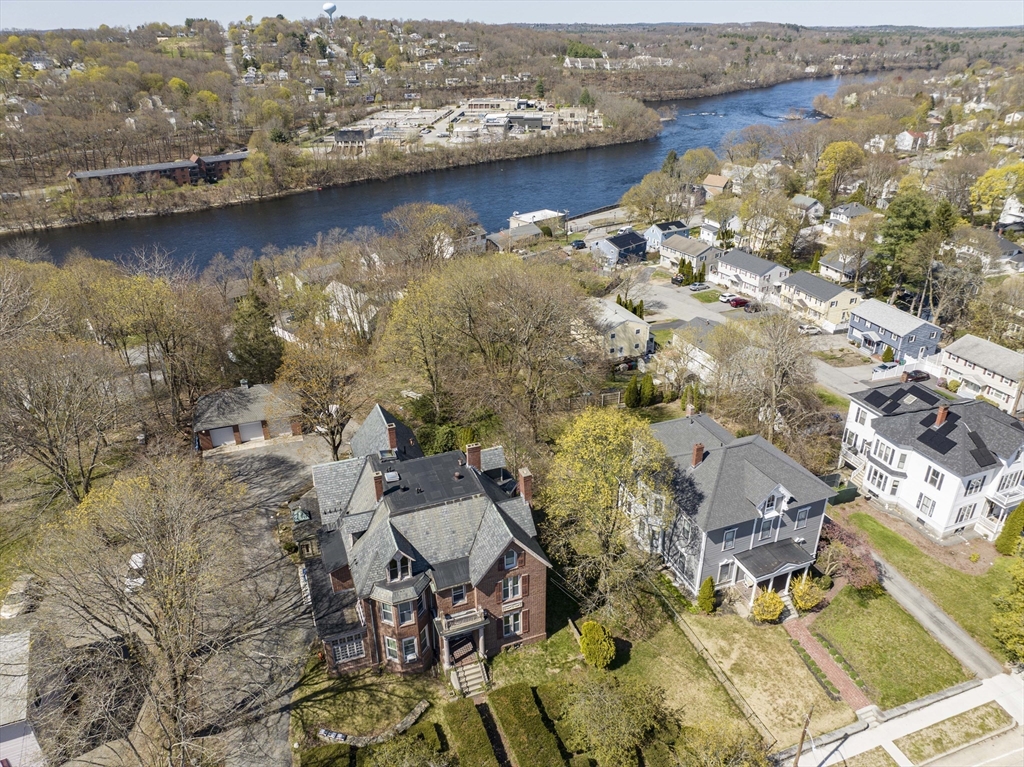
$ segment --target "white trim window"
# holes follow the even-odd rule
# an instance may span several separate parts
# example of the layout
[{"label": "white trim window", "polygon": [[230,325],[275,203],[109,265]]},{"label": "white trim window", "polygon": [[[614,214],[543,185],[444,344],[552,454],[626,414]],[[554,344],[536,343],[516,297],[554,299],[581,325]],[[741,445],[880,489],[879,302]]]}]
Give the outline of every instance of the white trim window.
[{"label": "white trim window", "polygon": [[396,639],[391,637],[385,637],[385,654],[387,659],[397,661],[399,657],[398,648],[398,643]]},{"label": "white trim window", "polygon": [[758,540],[763,541],[771,538],[774,519],[761,519],[761,527]]},{"label": "white trim window", "polygon": [[926,470],[925,481],[934,487],[938,490],[941,490],[944,475],[937,469],[930,465]]},{"label": "white trim window", "polygon": [[725,531],[723,541],[723,551],[735,549],[735,544],[737,531],[736,527]]},{"label": "white trim window", "polygon": [[881,461],[886,464],[891,465],[891,461],[894,454],[894,449],[880,440],[876,440],[874,447],[874,455]]},{"label": "white trim window", "polygon": [[417,637],[407,637],[402,639],[402,656],[404,664],[418,660]]},{"label": "white trim window", "polygon": [[863,409],[858,407],[855,420],[859,425],[864,425],[866,421],[867,412]]},{"label": "white trim window", "polygon": [[504,578],[502,582],[502,602],[519,598],[521,594],[521,583],[519,575],[515,575]]},{"label": "white trim window", "polygon": [[382,602],[380,604],[381,618],[382,622],[390,625],[394,625],[394,606],[388,603]]},{"label": "white trim window", "polygon": [[431,643],[430,636],[429,627],[424,627],[420,633],[420,647],[423,648],[423,652],[426,652],[426,649],[431,647]]},{"label": "white trim window", "polygon": [[1022,471],[1018,470],[1002,477],[998,485],[998,492],[1001,492],[1020,483]]},{"label": "white trim window", "polygon": [[926,496],[922,493],[919,493],[916,506],[916,508],[929,517],[933,516],[936,503],[934,500]]},{"label": "white trim window", "polygon": [[460,585],[452,588],[452,605],[458,605],[462,604],[467,601],[465,585]]},{"label": "white trim window", "polygon": [[773,512],[775,509],[776,501],[776,497],[773,493],[773,495],[769,496],[765,502],[764,510],[766,514]]},{"label": "white trim window", "polygon": [[806,527],[809,514],[809,508],[801,508],[797,512],[794,529],[802,529]]},{"label": "white trim window", "polygon": [[361,634],[334,639],[331,643],[335,663],[341,663],[364,657],[365,653],[363,638]]},{"label": "white trim window", "polygon": [[398,608],[399,614],[399,621],[400,625],[411,623],[415,620],[415,601],[408,601],[399,604]]},{"label": "white trim window", "polygon": [[511,570],[516,568],[518,563],[518,553],[513,549],[509,549],[504,555],[503,565],[505,570]]},{"label": "white trim window", "polygon": [[876,467],[871,466],[869,470],[867,480],[868,484],[873,486],[881,492],[885,493],[888,483],[889,477]]},{"label": "white trim window", "polygon": [[521,633],[521,612],[515,612],[504,615],[502,619],[503,627],[503,637],[509,637]]},{"label": "white trim window", "polygon": [[980,492],[984,484],[986,477],[983,476],[969,480],[964,495],[971,495]]},{"label": "white trim window", "polygon": [[958,509],[955,524],[961,524],[967,522],[975,517],[977,504],[969,504],[963,506]]}]

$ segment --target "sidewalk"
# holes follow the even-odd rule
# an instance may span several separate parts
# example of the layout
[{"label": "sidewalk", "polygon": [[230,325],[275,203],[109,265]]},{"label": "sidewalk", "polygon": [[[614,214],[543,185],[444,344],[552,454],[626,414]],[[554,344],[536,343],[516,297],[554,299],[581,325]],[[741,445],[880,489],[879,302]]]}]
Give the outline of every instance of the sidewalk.
[{"label": "sidewalk", "polygon": [[848,737],[845,741],[817,748],[812,738],[807,744],[799,763],[800,767],[841,764],[847,759],[880,746],[902,767],[912,767],[912,762],[892,743],[896,739],[992,701],[997,702],[1012,716],[1019,726],[1024,723],[1024,677],[1019,675],[1001,674],[984,680],[980,686]]},{"label": "sidewalk", "polygon": [[830,655],[811,633],[805,624],[803,619],[798,619],[786,621],[783,626],[792,638],[797,640],[821,669],[826,676],[839,691],[844,702],[856,712],[872,705],[869,699],[838,664],[834,661]]}]

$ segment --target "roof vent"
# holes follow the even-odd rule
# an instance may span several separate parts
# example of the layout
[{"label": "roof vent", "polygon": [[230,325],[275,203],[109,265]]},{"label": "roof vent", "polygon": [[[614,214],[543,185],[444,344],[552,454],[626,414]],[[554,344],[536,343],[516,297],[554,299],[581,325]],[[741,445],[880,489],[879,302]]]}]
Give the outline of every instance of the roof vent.
[{"label": "roof vent", "polygon": [[463,476],[461,472],[457,471],[454,474],[454,479],[459,480],[463,478]]},{"label": "roof vent", "polygon": [[400,474],[396,471],[389,471],[384,474],[385,481],[392,483],[400,481]]}]

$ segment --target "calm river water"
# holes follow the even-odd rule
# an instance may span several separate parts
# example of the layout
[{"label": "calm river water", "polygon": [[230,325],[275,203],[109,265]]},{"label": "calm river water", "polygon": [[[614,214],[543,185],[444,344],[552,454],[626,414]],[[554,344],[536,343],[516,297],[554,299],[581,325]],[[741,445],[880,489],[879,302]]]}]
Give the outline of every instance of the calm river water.
[{"label": "calm river water", "polygon": [[548,208],[580,213],[615,202],[647,173],[659,167],[670,148],[681,155],[688,149],[703,146],[718,147],[725,134],[752,124],[780,122],[791,110],[810,110],[813,98],[820,93],[833,94],[842,82],[838,79],[796,81],[768,88],[713,97],[651,105],[673,107],[678,119],[666,123],[660,136],[649,141],[462,168],[290,196],[284,198],[187,214],[84,225],[35,235],[58,258],[72,248],[81,247],[98,257],[113,258],[140,246],[161,245],[182,259],[192,257],[200,269],[218,251],[229,255],[242,246],[258,251],[268,244],[283,248],[313,241],[319,232],[335,228],[353,229],[359,226],[382,226],[381,215],[396,206],[413,201],[468,202],[489,232],[503,228],[512,212]]}]

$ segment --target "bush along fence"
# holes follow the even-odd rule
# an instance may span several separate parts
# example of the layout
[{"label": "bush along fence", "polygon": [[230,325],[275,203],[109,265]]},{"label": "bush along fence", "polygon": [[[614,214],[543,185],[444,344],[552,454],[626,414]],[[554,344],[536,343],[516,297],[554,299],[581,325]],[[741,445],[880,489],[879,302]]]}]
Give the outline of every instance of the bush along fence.
[{"label": "bush along fence", "polygon": [[839,651],[820,633],[814,632],[812,636],[820,643],[833,659],[845,672],[854,683],[870,698],[872,697],[869,690],[868,686],[852,666]]},{"label": "bush along fence", "polygon": [[838,701],[842,700],[840,692],[836,686],[830,681],[818,665],[805,649],[800,644],[796,639],[790,639],[791,644],[808,669],[830,699],[834,701]]}]

